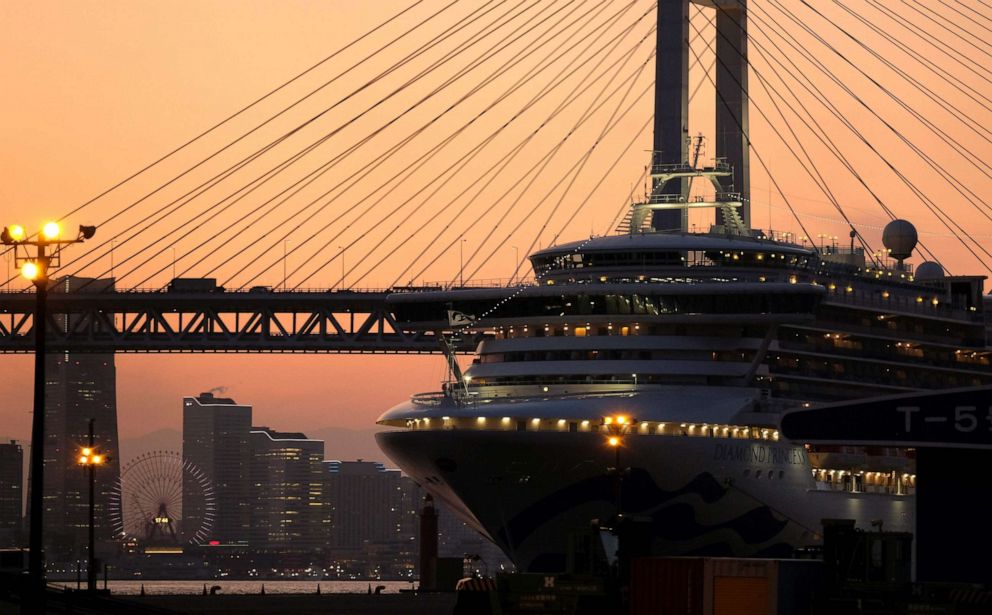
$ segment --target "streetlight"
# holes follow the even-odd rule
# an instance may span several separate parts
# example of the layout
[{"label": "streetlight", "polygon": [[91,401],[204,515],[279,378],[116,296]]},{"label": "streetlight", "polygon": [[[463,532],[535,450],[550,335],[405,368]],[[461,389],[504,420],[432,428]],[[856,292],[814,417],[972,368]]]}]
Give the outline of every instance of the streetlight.
[{"label": "streetlight", "polygon": [[[35,341],[35,369],[30,468],[31,483],[29,506],[29,583],[34,591],[35,606],[43,608],[45,583],[44,579],[43,546],[43,508],[45,417],[45,361],[46,347],[47,295],[51,272],[60,266],[61,251],[65,246],[93,238],[96,231],[96,226],[79,226],[78,235],[73,239],[60,239],[61,229],[56,222],[47,222],[35,239],[30,239],[22,225],[9,225],[0,234],[0,243],[14,247],[14,268],[20,268],[22,275],[33,283],[36,289],[36,303],[33,325]],[[36,248],[33,255],[29,247]]]},{"label": "streetlight", "polygon": [[94,441],[94,418],[89,418],[89,435],[88,446],[82,448],[78,461],[79,465],[88,469],[88,487],[89,491],[88,514],[88,537],[87,588],[88,592],[95,592],[97,587],[97,564],[95,554],[95,501],[94,497],[95,489],[95,468],[109,460],[96,449]]},{"label": "streetlight", "polygon": [[623,439],[637,422],[637,419],[622,415],[607,416],[602,418],[602,428],[607,434],[606,444],[615,450],[615,465],[613,469],[616,478],[615,485],[616,513],[618,520],[622,518],[622,505],[621,494],[623,470],[621,468],[621,449],[623,445]]},{"label": "streetlight", "polygon": [[606,444],[615,451],[615,465],[612,471],[615,477],[614,487],[615,491],[616,520],[613,526],[613,532],[617,539],[617,549],[618,577],[621,581],[627,578],[627,566],[625,562],[627,555],[627,533],[623,528],[624,522],[622,510],[622,482],[624,471],[621,466],[620,456],[624,438],[636,424],[638,420],[622,414],[603,417],[601,430],[607,433]]},{"label": "streetlight", "polygon": [[464,262],[463,253],[464,245],[467,239],[461,239],[459,244],[460,250],[460,266],[459,270],[460,284],[461,287],[464,287]]}]

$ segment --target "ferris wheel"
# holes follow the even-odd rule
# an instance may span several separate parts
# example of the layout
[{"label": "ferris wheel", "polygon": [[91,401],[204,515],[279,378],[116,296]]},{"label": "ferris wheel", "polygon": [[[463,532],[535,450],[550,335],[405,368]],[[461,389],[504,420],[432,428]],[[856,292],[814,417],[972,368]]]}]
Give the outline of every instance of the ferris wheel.
[{"label": "ferris wheel", "polygon": [[[203,471],[176,451],[152,451],[138,456],[130,461],[122,468],[119,481],[111,495],[108,512],[115,536],[123,540],[136,539],[146,544],[202,544],[210,534],[216,507],[213,489],[209,479]],[[187,507],[188,514],[184,522],[184,488],[193,505]]]}]

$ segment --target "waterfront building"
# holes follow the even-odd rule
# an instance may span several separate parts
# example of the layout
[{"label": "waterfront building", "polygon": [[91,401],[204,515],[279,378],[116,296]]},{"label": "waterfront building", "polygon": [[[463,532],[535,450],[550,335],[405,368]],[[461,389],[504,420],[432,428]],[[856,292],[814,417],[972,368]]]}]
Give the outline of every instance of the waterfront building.
[{"label": "waterfront building", "polygon": [[[415,521],[416,502],[408,502],[411,487],[405,482],[399,470],[386,469],[383,463],[360,460],[353,461],[325,461],[325,495],[333,510],[331,544],[338,549],[358,548],[367,542],[387,542],[402,541],[412,534]],[[404,515],[404,510],[407,506],[412,512],[408,521]]]},{"label": "waterfront building", "polygon": [[23,542],[22,530],[23,526],[23,449],[16,441],[12,440],[8,443],[0,444],[0,547],[12,547],[21,546]]},{"label": "waterfront building", "polygon": [[[102,551],[106,552],[113,537],[108,506],[120,472],[118,448],[116,393],[116,371],[113,353],[66,353],[50,353],[46,358],[44,460],[45,466],[43,494],[46,555],[53,560],[85,556],[88,530],[88,472],[77,463],[80,449],[88,444],[89,420],[94,420],[94,440],[96,447],[106,455],[106,462],[95,473],[95,519],[96,535]],[[54,284],[50,292],[54,294],[70,292],[89,293],[103,292],[113,288],[114,280],[66,277]],[[73,325],[73,316],[55,315],[55,325],[66,330]]]},{"label": "waterfront building", "polygon": [[252,427],[249,439],[251,453],[250,470],[252,501],[250,543],[253,549],[307,551],[314,551],[326,546],[331,521],[323,494],[324,483],[321,469],[324,455],[324,441],[307,438],[303,433],[278,432],[266,427]]},{"label": "waterfront building", "polygon": [[324,463],[325,488],[324,493],[332,518],[329,547],[333,557],[341,561],[351,561],[365,569],[361,572],[397,574],[412,573],[416,557],[417,515],[420,498],[418,486],[398,470],[388,469],[381,463],[358,459],[354,461],[328,461]]},{"label": "waterfront building", "polygon": [[[233,399],[217,397],[208,392],[195,397],[185,397],[183,401],[183,457],[204,472],[211,482],[215,499],[215,512],[210,527],[208,543],[222,545],[247,545],[250,537],[250,510],[251,504],[249,435],[251,430],[252,410],[251,405],[239,405]],[[199,485],[193,484],[193,478],[184,476],[183,483],[184,528],[200,528],[207,513],[204,502],[198,501]]]}]

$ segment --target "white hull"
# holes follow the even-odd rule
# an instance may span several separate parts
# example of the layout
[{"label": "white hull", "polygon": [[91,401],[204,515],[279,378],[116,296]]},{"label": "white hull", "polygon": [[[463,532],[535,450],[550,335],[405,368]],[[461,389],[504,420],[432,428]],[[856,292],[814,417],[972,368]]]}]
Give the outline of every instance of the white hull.
[{"label": "white hull", "polygon": [[[623,514],[652,518],[653,552],[676,555],[789,556],[795,548],[817,543],[822,518],[854,518],[863,526],[882,518],[886,529],[912,531],[912,498],[904,496],[817,491],[804,447],[784,443],[720,438],[632,436],[625,439],[620,466],[632,468],[623,488]],[[570,542],[583,533],[588,535],[591,519],[610,519],[616,512],[614,480],[606,471],[615,464],[614,451],[604,445],[602,434],[439,430],[383,432],[376,439],[388,456],[429,491],[455,508],[465,519],[494,540],[521,569],[538,572],[564,570]]]}]

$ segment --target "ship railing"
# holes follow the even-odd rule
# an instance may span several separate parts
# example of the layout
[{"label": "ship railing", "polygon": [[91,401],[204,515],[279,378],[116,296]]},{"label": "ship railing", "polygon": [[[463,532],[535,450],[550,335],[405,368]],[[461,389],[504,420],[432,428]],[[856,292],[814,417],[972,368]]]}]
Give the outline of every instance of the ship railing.
[{"label": "ship railing", "polygon": [[[886,352],[861,348],[848,348],[830,343],[823,340],[823,343],[813,343],[782,340],[779,347],[784,351],[793,351],[837,356],[847,358],[872,358],[889,361],[896,361],[903,360],[907,361],[906,367],[932,367],[961,370],[974,370],[982,374],[982,369],[990,367],[988,363],[974,362],[962,360],[942,361],[927,359],[925,353],[921,356],[898,351],[894,352]],[[926,344],[926,341],[915,341],[910,343]]]},{"label": "ship railing", "polygon": [[447,290],[470,289],[499,288],[529,286],[536,286],[536,280],[531,277],[519,277],[517,278],[501,278],[475,279],[453,282],[449,280],[442,281],[426,282],[423,286],[430,287],[424,290]]},{"label": "ship railing", "polygon": [[686,203],[686,199],[681,196],[681,194],[651,194],[647,200],[647,204],[661,204],[682,203]]},{"label": "ship railing", "polygon": [[858,289],[848,292],[839,288],[834,291],[828,292],[824,301],[836,301],[851,305],[858,305],[875,308],[882,308],[926,316],[935,316],[954,319],[980,322],[984,320],[983,314],[977,311],[971,312],[955,307],[945,302],[938,301],[938,305],[933,305],[931,297],[920,295],[921,301],[916,297],[908,297],[901,295],[891,295],[887,298],[881,295],[879,291],[872,291],[870,295]]},{"label": "ship railing", "polygon": [[651,173],[657,175],[675,173],[691,173],[696,171],[696,169],[687,163],[671,163],[667,164],[653,164],[651,167]]},{"label": "ship railing", "polygon": [[439,407],[447,397],[447,396],[444,392],[436,391],[434,392],[428,392],[411,395],[410,399],[412,403],[419,406],[432,407]]},{"label": "ship railing", "polygon": [[845,493],[868,494],[904,496],[911,496],[915,494],[915,486],[904,484],[900,487],[895,485],[862,485],[855,488],[850,484],[840,480],[828,481],[816,479],[814,481],[818,491],[827,491]]},{"label": "ship railing", "polygon": [[715,194],[714,200],[717,202],[739,202],[743,201],[742,193],[738,192],[720,192]]}]

